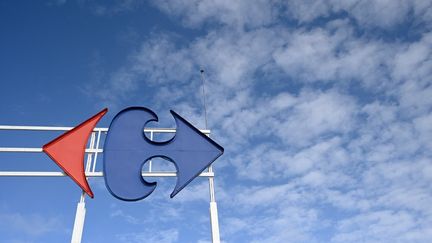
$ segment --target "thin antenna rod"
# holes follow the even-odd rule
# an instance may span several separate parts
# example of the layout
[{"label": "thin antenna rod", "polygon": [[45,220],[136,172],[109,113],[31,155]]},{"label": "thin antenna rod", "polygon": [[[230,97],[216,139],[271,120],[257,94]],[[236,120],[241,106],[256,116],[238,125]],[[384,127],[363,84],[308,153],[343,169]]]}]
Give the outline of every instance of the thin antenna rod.
[{"label": "thin antenna rod", "polygon": [[200,69],[200,73],[202,84],[202,90],[203,102],[204,110],[205,124],[205,128],[206,130],[208,126],[207,121],[207,108],[206,101],[205,84],[205,78],[204,69],[202,68]]}]

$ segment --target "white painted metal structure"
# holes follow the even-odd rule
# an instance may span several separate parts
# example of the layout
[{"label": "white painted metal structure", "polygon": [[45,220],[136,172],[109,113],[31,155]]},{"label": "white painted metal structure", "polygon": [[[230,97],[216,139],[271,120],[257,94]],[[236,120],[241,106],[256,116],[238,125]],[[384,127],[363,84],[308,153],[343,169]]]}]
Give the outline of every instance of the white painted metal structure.
[{"label": "white painted metal structure", "polygon": [[[85,150],[87,155],[85,169],[86,177],[103,177],[103,172],[99,171],[96,171],[96,166],[98,155],[104,151],[100,147],[102,134],[107,132],[109,128],[95,128],[90,137],[89,147]],[[210,218],[212,242],[215,243],[220,243],[220,238],[218,218],[217,205],[215,198],[214,181],[214,172],[211,166],[204,172],[199,175],[201,177],[207,177],[209,182],[210,204]],[[85,203],[85,194],[83,191],[77,206],[76,213],[72,235],[71,243],[80,243],[82,238],[83,231],[86,212]],[[62,177],[67,176],[64,172],[56,171],[0,171],[0,176],[5,177]],[[14,126],[0,125],[0,130],[25,131],[67,131],[72,129],[74,127],[60,127],[38,126]],[[175,177],[177,173],[172,171],[152,171],[152,161],[149,161],[148,170],[142,172],[142,177]],[[41,148],[17,147],[0,147],[0,152],[15,153],[39,153],[43,152]],[[150,135],[150,140],[153,140],[155,134],[160,133],[175,133],[176,129],[154,128],[147,128],[143,131]],[[200,130],[203,134],[210,135],[210,130]]]}]

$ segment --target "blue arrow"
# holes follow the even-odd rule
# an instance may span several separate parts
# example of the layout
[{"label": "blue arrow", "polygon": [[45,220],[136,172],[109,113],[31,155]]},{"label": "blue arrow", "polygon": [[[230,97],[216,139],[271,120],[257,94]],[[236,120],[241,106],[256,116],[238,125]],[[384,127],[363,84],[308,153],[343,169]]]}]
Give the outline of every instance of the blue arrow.
[{"label": "blue arrow", "polygon": [[133,201],[143,199],[152,193],[156,187],[157,183],[144,180],[141,175],[142,167],[146,161],[155,157],[160,157],[171,161],[175,166],[177,170],[177,183],[171,195],[171,199],[186,186],[220,156],[223,154],[224,149],[210,138],[202,133],[174,111],[170,111],[176,122],[177,128],[175,136],[171,139],[165,142],[158,142],[150,141],[145,135],[143,131],[146,124],[151,121],[158,121],[157,115],[145,107],[131,107],[123,110],[115,116],[110,125],[104,147],[104,168],[105,182],[108,189],[112,195],[122,200]]}]

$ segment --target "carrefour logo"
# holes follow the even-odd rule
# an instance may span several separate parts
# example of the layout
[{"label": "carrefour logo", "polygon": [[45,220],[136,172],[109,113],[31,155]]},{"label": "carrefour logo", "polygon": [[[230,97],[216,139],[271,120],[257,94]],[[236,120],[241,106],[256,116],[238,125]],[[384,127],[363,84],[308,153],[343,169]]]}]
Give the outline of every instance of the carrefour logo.
[{"label": "carrefour logo", "polygon": [[[158,157],[168,160],[175,165],[177,172],[177,183],[171,195],[172,198],[178,193],[218,158],[222,155],[224,150],[221,146],[204,134],[175,112],[171,111],[177,127],[175,136],[169,140],[164,142],[149,141],[144,132],[144,126],[151,121],[158,121],[157,115],[152,111],[144,107],[129,107],[119,112],[111,121],[103,149],[104,154],[103,163],[103,168],[106,187],[112,195],[121,200],[130,201],[135,201],[143,199],[150,195],[156,188],[156,182],[147,182],[141,175],[142,167],[147,160]],[[72,179],[93,199],[94,195],[86,179],[84,165],[85,146],[90,135],[96,125],[109,110],[105,109],[42,147],[43,151]]]}]

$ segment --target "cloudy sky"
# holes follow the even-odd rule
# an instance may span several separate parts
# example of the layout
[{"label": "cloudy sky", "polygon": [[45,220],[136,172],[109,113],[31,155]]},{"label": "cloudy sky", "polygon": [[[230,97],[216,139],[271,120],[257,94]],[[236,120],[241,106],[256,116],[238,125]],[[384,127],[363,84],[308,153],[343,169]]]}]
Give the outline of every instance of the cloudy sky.
[{"label": "cloudy sky", "polygon": [[[432,232],[432,0],[351,0],[233,1],[225,0],[95,1],[91,0],[19,2],[0,1],[0,125],[32,125],[75,126],[107,106],[110,111],[97,126],[106,127],[117,112],[128,106],[144,106],[156,111],[161,121],[150,126],[175,127],[168,109],[173,109],[199,128],[205,127],[199,68],[205,68],[209,128],[213,138],[225,148],[225,154],[215,162],[217,199],[222,240],[226,242],[430,242]],[[87,199],[87,216],[82,242],[210,242],[207,180],[198,178],[173,199],[169,197],[176,179],[162,180],[153,194],[144,200],[133,203],[122,202],[110,196],[101,178],[90,180],[96,199]],[[69,178],[4,178],[0,179],[0,242],[66,242],[70,239],[76,205],[81,191]],[[43,154],[0,154],[0,170],[60,170]],[[0,131],[0,147],[40,147],[61,133]],[[162,169],[175,169],[172,164],[159,159],[155,164]]]}]

